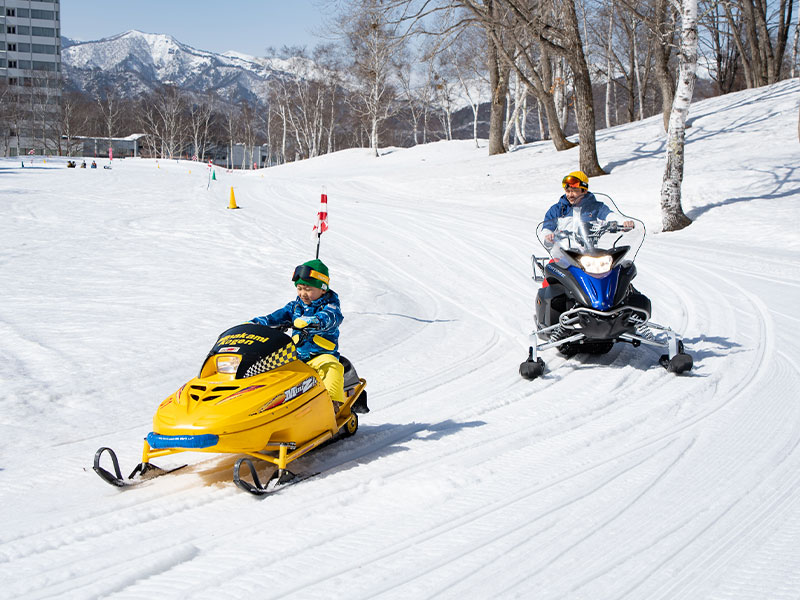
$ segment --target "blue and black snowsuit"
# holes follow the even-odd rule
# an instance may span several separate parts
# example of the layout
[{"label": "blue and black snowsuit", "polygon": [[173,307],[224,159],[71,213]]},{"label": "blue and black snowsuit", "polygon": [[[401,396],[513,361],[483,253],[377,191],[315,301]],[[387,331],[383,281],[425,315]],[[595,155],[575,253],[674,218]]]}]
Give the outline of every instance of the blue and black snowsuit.
[{"label": "blue and black snowsuit", "polygon": [[329,289],[325,294],[310,304],[306,304],[298,297],[288,303],[283,307],[267,315],[253,318],[250,322],[273,327],[293,327],[294,319],[313,316],[319,320],[319,324],[301,329],[294,328],[292,337],[297,349],[298,358],[304,362],[315,356],[322,354],[330,354],[339,359],[338,344],[339,326],[343,320],[338,295]]}]

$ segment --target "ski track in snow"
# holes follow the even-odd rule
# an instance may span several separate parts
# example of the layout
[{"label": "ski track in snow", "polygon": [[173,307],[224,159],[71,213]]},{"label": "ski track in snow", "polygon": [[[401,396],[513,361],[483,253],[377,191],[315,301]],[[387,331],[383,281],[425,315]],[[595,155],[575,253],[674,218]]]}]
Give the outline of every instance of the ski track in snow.
[{"label": "ski track in snow", "polygon": [[[566,358],[546,350],[547,372],[536,382],[521,381],[515,370],[525,356],[536,288],[529,275],[536,216],[547,208],[518,199],[515,180],[526,181],[525,151],[456,169],[442,203],[424,197],[443,186],[436,176],[442,145],[388,153],[376,166],[354,151],[256,173],[220,173],[220,183],[206,191],[206,171],[184,162],[121,161],[112,172],[67,171],[59,166],[29,176],[3,214],[21,234],[2,246],[1,259],[17,284],[0,310],[3,431],[22,445],[4,445],[0,489],[5,515],[0,537],[0,598],[239,598],[244,596],[310,598],[797,598],[800,594],[800,407],[795,396],[799,385],[796,250],[758,266],[731,240],[745,206],[716,203],[717,235],[700,220],[683,232],[648,236],[638,259],[637,287],[653,300],[653,319],[682,333],[696,366],[679,378],[658,367],[656,350],[618,345],[604,356]],[[320,185],[330,182],[331,229],[321,240],[345,314],[341,348],[367,380],[371,414],[363,415],[357,435],[300,458],[295,470],[322,474],[264,500],[253,499],[231,485],[234,457],[189,453],[161,459],[164,467],[189,463],[182,471],[121,491],[106,485],[90,470],[92,454],[102,444],[116,448],[124,471],[137,463],[156,403],[192,376],[215,335],[230,325],[281,306],[289,297],[288,273],[314,247],[310,232]],[[719,117],[703,115],[702,126],[725,128],[732,118],[718,107]],[[554,153],[536,156],[561,173],[570,160]],[[605,133],[621,143],[638,130],[629,125]],[[145,382],[138,360],[152,360],[161,367]],[[231,184],[242,210],[223,212]],[[50,286],[42,275],[56,267],[64,283]],[[731,110],[753,111],[754,106],[730,96]],[[476,158],[456,145],[450,162]],[[478,198],[498,185],[489,206]],[[45,325],[57,318],[56,335]]]}]

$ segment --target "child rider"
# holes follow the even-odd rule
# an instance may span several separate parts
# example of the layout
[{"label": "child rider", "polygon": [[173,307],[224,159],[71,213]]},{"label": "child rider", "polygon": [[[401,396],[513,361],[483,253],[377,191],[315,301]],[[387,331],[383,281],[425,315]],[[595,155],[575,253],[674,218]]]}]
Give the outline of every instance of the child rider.
[{"label": "child rider", "polygon": [[338,343],[339,326],[343,319],[338,296],[335,292],[329,289],[329,270],[322,261],[315,259],[306,262],[295,268],[292,280],[296,285],[297,297],[281,308],[267,315],[253,318],[250,322],[273,327],[293,327],[293,340],[296,346],[298,357],[317,371],[325,386],[337,413],[344,400],[344,367],[339,361]]}]

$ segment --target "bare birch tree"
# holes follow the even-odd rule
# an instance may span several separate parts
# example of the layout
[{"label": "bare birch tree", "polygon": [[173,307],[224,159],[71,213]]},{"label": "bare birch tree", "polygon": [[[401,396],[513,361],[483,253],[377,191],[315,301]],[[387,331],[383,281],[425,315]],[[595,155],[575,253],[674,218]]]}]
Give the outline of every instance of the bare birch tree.
[{"label": "bare birch tree", "polygon": [[86,110],[86,99],[79,93],[73,91],[69,91],[62,94],[60,107],[61,111],[60,126],[61,134],[59,137],[59,154],[62,155],[70,156],[77,152],[81,145],[80,141],[76,139],[76,136],[86,134],[89,121],[89,116]]},{"label": "bare birch tree", "polygon": [[257,139],[257,120],[254,109],[247,100],[242,100],[239,104],[239,114],[240,120],[239,124],[240,142],[242,145],[242,161],[240,167],[243,170],[252,168],[259,162],[255,159]]},{"label": "bare birch tree", "polygon": [[0,78],[0,138],[3,142],[3,156],[8,156],[10,152],[10,139],[14,131],[13,127],[16,120],[14,116],[16,109],[16,95],[14,90],[8,83],[7,78]]},{"label": "bare birch tree", "polygon": [[677,28],[677,12],[675,0],[644,0],[637,2],[630,0],[617,0],[618,4],[631,13],[649,29],[653,54],[653,71],[660,93],[662,102],[661,109],[665,131],[668,130],[670,117],[672,112],[675,93],[676,77],[671,66],[673,53],[676,47],[675,37]]},{"label": "bare birch tree", "polygon": [[[789,31],[791,27],[793,7],[797,0],[781,0],[768,4],[767,0],[721,0],[740,54],[748,87],[758,87],[774,83],[780,79]],[[776,5],[776,9],[770,12]]]},{"label": "bare birch tree", "polygon": [[170,159],[180,155],[186,136],[185,114],[186,104],[182,93],[176,87],[164,85],[156,89],[153,95],[153,106],[160,121],[161,147],[161,156]]},{"label": "bare birch tree", "polygon": [[741,59],[728,18],[726,17],[724,9],[718,0],[710,0],[711,4],[700,14],[700,22],[707,34],[700,37],[700,47],[701,53],[707,56],[706,61],[709,74],[716,84],[717,92],[724,95],[735,90],[741,71]]},{"label": "bare birch tree", "polygon": [[370,148],[379,156],[379,138],[381,128],[384,122],[395,110],[395,90],[391,80],[396,69],[392,58],[407,41],[399,33],[397,23],[393,21],[380,0],[349,0],[348,9],[339,20],[338,25],[352,57],[352,73],[356,80],[359,89],[354,107],[364,119],[368,132]]},{"label": "bare birch tree", "polygon": [[442,53],[436,56],[436,64],[434,74],[434,98],[437,105],[439,118],[446,140],[453,140],[452,116],[457,107],[457,74],[448,53]]},{"label": "bare birch tree", "polygon": [[791,63],[790,72],[790,78],[794,78],[797,74],[798,60],[798,56],[800,49],[800,16],[799,16],[795,25],[794,41],[793,42]]},{"label": "bare birch tree", "polygon": [[189,103],[188,112],[188,126],[195,155],[199,161],[204,162],[209,136],[209,131],[212,124],[213,114],[213,98],[210,93],[204,98],[197,99]]},{"label": "bare birch tree", "polygon": [[104,133],[104,137],[108,139],[110,144],[112,138],[117,132],[117,125],[122,115],[121,111],[122,99],[119,93],[113,88],[107,87],[98,91],[95,98],[101,114]]},{"label": "bare birch tree", "polygon": [[472,26],[465,29],[459,34],[453,44],[448,49],[449,58],[462,89],[465,98],[468,102],[473,114],[473,124],[472,128],[474,144],[479,147],[478,136],[478,122],[480,105],[487,99],[489,85],[485,52],[485,48],[481,39],[481,32],[478,27]]},{"label": "bare birch tree", "polygon": [[605,120],[607,129],[612,126],[611,112],[612,98],[612,90],[615,83],[615,71],[611,56],[613,45],[614,20],[615,4],[612,0],[609,11],[608,20],[609,20],[606,44],[606,83],[605,106]]},{"label": "bare birch tree", "polygon": [[409,116],[412,133],[413,144],[418,146],[419,142],[420,125],[422,117],[422,107],[417,95],[417,87],[414,80],[415,76],[414,69],[415,61],[410,60],[410,55],[403,55],[397,63],[397,71],[396,75],[406,112]]},{"label": "bare birch tree", "polygon": [[505,117],[507,98],[510,80],[511,62],[504,58],[503,41],[502,12],[496,0],[482,0],[480,4],[476,3],[470,5],[470,9],[478,18],[486,32],[487,44],[487,64],[489,75],[491,95],[490,112],[489,155],[505,153],[507,148],[503,140],[503,125]]},{"label": "bare birch tree", "polygon": [[681,27],[679,53],[679,73],[676,91],[668,127],[666,151],[666,166],[663,178],[661,193],[661,210],[663,231],[672,231],[682,229],[692,222],[684,213],[681,202],[681,188],[684,170],[686,123],[693,95],[698,59],[698,17],[697,0],[673,0],[680,15]]},{"label": "bare birch tree", "polygon": [[[458,0],[485,24],[488,19],[494,27],[487,27],[487,31],[493,38],[498,53],[502,53],[502,43],[497,36],[502,30],[513,33],[518,40],[524,35],[539,42],[547,51],[566,59],[572,73],[577,123],[580,141],[579,156],[580,168],[590,176],[605,174],[598,161],[596,147],[596,130],[592,84],[581,37],[580,25],[573,0],[562,0],[548,5],[520,0],[492,0],[496,12],[490,13],[476,0]],[[506,52],[505,59],[513,67],[517,62]],[[525,79],[525,73],[515,67],[518,74]],[[528,79],[531,88],[536,94],[536,86]],[[505,21],[498,19],[500,15]]]}]

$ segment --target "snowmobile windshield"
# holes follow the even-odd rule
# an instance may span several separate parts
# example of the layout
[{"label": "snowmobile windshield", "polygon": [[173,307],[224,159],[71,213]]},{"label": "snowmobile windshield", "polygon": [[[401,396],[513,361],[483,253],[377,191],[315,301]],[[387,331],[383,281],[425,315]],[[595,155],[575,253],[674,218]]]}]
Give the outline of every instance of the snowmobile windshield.
[{"label": "snowmobile windshield", "polygon": [[297,359],[295,343],[279,329],[251,323],[243,323],[227,330],[221,334],[208,354],[200,371],[199,378],[214,373],[222,373],[231,375],[238,379],[254,376],[277,368]]},{"label": "snowmobile windshield", "polygon": [[[602,210],[605,218],[592,220],[584,219],[579,210],[574,210],[572,214],[558,218],[557,222],[542,222],[537,227],[537,238],[553,259],[559,261],[563,259],[565,250],[575,251],[582,254],[595,255],[606,254],[615,250],[626,249],[624,261],[633,262],[644,240],[645,232],[644,222],[622,213],[609,196],[595,192],[595,197],[602,197],[601,201],[608,210]],[[625,227],[625,222],[633,222],[633,228]]]}]

